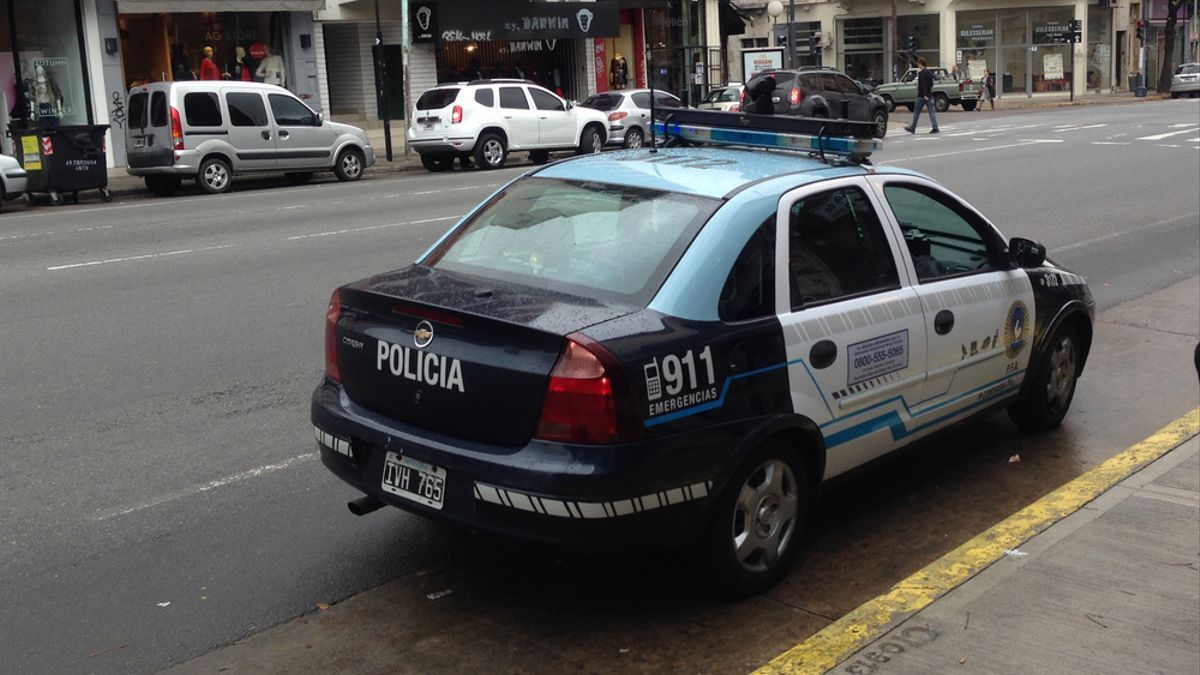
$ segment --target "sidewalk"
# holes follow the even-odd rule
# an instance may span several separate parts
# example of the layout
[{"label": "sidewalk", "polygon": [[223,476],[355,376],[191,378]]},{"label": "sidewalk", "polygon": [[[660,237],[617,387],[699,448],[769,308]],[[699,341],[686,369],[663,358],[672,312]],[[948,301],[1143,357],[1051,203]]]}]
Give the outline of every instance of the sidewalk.
[{"label": "sidewalk", "polygon": [[[768,664],[759,673],[817,672],[906,674],[984,672],[1013,673],[1067,673],[1200,672],[1200,437],[1196,436],[1200,410],[1195,410],[1169,427],[1061,488],[932,564]],[[1043,520],[1054,523],[1030,539],[1010,537],[1021,530],[1036,531]],[[1105,473],[1133,474],[1101,491]],[[985,554],[987,547],[1009,547]]]}]

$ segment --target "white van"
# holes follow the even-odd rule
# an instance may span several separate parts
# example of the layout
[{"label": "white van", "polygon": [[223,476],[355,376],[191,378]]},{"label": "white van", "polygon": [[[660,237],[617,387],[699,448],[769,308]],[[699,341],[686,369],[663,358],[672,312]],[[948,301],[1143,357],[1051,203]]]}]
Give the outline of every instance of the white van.
[{"label": "white van", "polygon": [[216,194],[230,191],[234,175],[258,172],[283,172],[294,183],[306,183],[316,171],[333,170],[341,181],[356,181],[376,159],[364,130],[350,125],[329,122],[286,89],[274,85],[235,81],[187,81],[151,83],[130,90],[127,109],[126,144],[129,175],[144,176],[148,188],[156,194],[169,195],[178,190],[183,179],[193,179],[206,192]]}]

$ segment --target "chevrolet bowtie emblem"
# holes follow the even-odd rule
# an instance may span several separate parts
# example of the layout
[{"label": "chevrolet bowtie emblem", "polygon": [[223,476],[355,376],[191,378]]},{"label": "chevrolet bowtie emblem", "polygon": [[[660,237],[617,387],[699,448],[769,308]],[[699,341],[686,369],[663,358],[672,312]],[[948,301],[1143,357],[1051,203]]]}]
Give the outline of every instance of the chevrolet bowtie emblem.
[{"label": "chevrolet bowtie emblem", "polygon": [[417,326],[414,332],[414,343],[417,348],[424,348],[432,341],[434,334],[432,324],[428,321],[421,321]]}]

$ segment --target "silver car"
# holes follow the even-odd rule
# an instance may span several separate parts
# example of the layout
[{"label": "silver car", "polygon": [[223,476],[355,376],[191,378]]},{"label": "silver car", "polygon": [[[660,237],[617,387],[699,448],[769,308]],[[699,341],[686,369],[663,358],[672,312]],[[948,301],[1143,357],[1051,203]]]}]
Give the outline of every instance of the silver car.
[{"label": "silver car", "polygon": [[356,181],[376,159],[366,133],[358,127],[326,121],[289,91],[275,85],[236,81],[155,82],[130,90],[127,108],[126,144],[129,175],[144,177],[147,187],[156,194],[169,195],[177,191],[183,179],[193,179],[205,192],[217,194],[231,190],[234,175],[258,172],[283,172],[294,183],[306,183],[316,171],[333,170],[341,181]]},{"label": "silver car", "polygon": [[1171,92],[1172,99],[1182,96],[1196,97],[1200,95],[1200,63],[1186,63],[1178,66],[1175,71],[1172,79]]},{"label": "silver car", "polygon": [[27,174],[16,158],[5,155],[0,155],[0,200],[9,201],[20,197],[26,192]]},{"label": "silver car", "polygon": [[[604,113],[608,116],[609,132],[607,144],[633,148],[641,147],[649,135],[650,106],[651,101],[649,88],[613,91],[594,95],[585,100],[581,105]],[[663,109],[684,107],[680,100],[670,93],[656,89],[654,103],[657,108]]]},{"label": "silver car", "polygon": [[744,85],[738,84],[729,84],[731,85],[713,89],[696,107],[700,109],[705,109],[738,112],[740,108]]}]

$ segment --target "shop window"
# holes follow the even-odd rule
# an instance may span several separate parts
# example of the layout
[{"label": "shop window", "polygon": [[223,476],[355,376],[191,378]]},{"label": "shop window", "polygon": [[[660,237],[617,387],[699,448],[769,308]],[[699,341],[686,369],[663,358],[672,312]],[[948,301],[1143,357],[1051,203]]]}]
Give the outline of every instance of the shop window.
[{"label": "shop window", "polygon": [[150,111],[151,119],[150,126],[157,127],[166,127],[168,124],[168,110],[166,92],[158,91],[152,94]]},{"label": "shop window", "polygon": [[487,88],[480,88],[475,91],[475,101],[479,104],[488,107],[494,107],[495,103],[495,99],[494,90]]},{"label": "shop window", "polygon": [[288,95],[272,94],[269,97],[271,108],[277,124],[281,126],[317,126],[315,116],[312,110],[296,99]]},{"label": "shop window", "polygon": [[792,309],[900,286],[893,255],[879,220],[863,192],[856,188],[843,188],[809,196],[794,203],[790,209],[789,232],[789,278]]},{"label": "shop window", "polygon": [[499,90],[500,107],[506,109],[515,109],[526,110],[530,107],[522,87],[501,87]]},{"label": "shop window", "polygon": [[766,37],[759,37],[755,38],[744,38],[740,40],[742,49],[764,48],[769,47],[769,39]]},{"label": "shop window", "polygon": [[254,93],[228,93],[226,98],[231,124],[237,127],[265,127],[268,123],[265,105],[260,94]]},{"label": "shop window", "polygon": [[212,92],[195,92],[184,95],[184,105],[186,121],[189,127],[217,127],[222,126],[223,120],[219,105],[217,94]]},{"label": "shop window", "polygon": [[718,304],[718,316],[722,321],[733,322],[775,315],[775,217],[773,213],[759,227],[751,237],[735,262],[723,287]]},{"label": "shop window", "polygon": [[535,88],[530,88],[529,91],[535,105],[538,110],[549,111],[565,111],[565,107],[559,98],[545,91]]},{"label": "shop window", "polygon": [[16,22],[10,32],[17,42],[11,47],[20,60],[18,80],[10,96],[20,93],[24,96],[10,101],[14,118],[28,121],[37,127],[48,128],[63,125],[90,124],[90,111],[78,20],[75,0],[11,0],[10,11]]},{"label": "shop window", "polygon": [[967,273],[991,271],[999,268],[999,248],[988,227],[960,206],[948,202],[944,196],[918,189],[914,186],[888,185],[885,189],[886,198],[903,232],[919,280],[926,281]]}]

